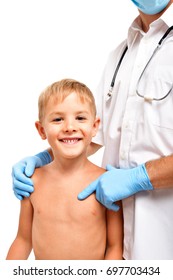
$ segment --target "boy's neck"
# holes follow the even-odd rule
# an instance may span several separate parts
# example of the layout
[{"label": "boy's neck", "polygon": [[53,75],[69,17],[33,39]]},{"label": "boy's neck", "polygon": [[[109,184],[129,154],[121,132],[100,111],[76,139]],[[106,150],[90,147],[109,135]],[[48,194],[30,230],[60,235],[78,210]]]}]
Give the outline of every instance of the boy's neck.
[{"label": "boy's neck", "polygon": [[53,168],[57,170],[61,173],[64,174],[71,174],[75,172],[75,174],[78,170],[80,172],[82,171],[86,168],[91,164],[87,157],[81,157],[73,159],[60,159],[55,157],[52,163],[51,162],[52,168]]}]

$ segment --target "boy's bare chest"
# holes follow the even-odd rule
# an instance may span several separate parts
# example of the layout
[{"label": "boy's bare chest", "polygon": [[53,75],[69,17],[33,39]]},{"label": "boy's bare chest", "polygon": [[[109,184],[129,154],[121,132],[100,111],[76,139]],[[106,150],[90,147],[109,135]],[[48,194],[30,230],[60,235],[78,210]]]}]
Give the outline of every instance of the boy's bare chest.
[{"label": "boy's bare chest", "polygon": [[80,181],[71,181],[59,180],[61,181],[53,182],[45,181],[41,184],[35,188],[35,191],[31,197],[31,201],[33,205],[35,215],[39,216],[45,219],[63,221],[71,222],[72,221],[78,221],[90,219],[100,219],[104,215],[105,211],[104,207],[97,201],[94,193],[86,199],[82,201],[77,200],[77,196],[88,184],[87,180],[83,185]]}]

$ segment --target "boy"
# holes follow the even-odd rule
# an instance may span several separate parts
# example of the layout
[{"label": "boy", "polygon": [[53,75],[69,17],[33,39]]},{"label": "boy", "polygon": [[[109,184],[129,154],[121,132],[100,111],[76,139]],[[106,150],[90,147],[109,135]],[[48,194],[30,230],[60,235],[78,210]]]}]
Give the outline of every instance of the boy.
[{"label": "boy", "polygon": [[91,142],[92,137],[96,135],[100,120],[96,116],[95,102],[91,92],[85,85],[74,80],[64,79],[49,86],[39,97],[39,120],[35,124],[40,135],[43,140],[47,139],[53,153],[54,160],[49,164],[36,169],[32,178],[34,182],[35,190],[29,198],[24,198],[21,202],[21,208],[18,231],[17,235],[8,252],[7,259],[27,259],[33,247],[36,260],[78,260],[82,259],[85,260],[122,259],[123,243],[123,227],[122,210],[115,212],[108,210],[97,201],[94,194],[84,201],[79,201],[77,198],[78,193],[85,187],[106,171],[92,163],[87,158],[87,150]]}]

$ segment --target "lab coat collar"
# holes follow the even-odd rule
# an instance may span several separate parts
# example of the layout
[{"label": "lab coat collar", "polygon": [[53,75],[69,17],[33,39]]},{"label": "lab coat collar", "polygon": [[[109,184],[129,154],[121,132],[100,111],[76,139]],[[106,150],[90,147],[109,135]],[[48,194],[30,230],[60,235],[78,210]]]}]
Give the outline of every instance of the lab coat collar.
[{"label": "lab coat collar", "polygon": [[127,43],[129,48],[131,46],[135,38],[140,34],[142,38],[142,35],[143,37],[145,33],[142,29],[142,24],[140,16],[138,16],[132,23],[128,30]]}]

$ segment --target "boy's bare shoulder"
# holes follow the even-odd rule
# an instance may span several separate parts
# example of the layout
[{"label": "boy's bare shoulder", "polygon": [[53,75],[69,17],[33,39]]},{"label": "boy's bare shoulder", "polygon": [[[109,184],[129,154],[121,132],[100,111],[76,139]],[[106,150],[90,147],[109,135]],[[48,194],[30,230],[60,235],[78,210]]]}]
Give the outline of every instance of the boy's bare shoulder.
[{"label": "boy's bare shoulder", "polygon": [[100,176],[107,171],[106,170],[106,169],[103,168],[99,166],[92,163],[91,169],[93,173],[95,173],[96,176]]},{"label": "boy's bare shoulder", "polygon": [[36,168],[35,168],[34,172],[31,178],[33,181],[34,179],[34,182],[38,180],[36,179],[40,179],[41,176],[41,178],[47,173],[48,167],[47,169],[47,165],[43,166],[40,167]]}]

